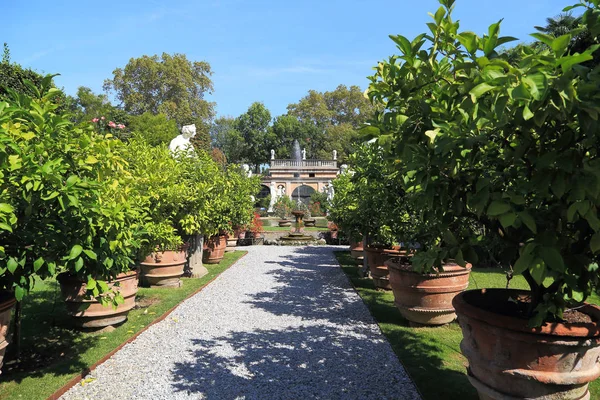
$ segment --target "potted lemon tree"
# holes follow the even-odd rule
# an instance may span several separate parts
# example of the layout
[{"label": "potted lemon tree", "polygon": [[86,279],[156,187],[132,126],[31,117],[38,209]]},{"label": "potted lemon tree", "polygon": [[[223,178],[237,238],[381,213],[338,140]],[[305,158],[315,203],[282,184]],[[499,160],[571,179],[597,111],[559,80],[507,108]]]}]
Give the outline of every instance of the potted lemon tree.
[{"label": "potted lemon tree", "polygon": [[411,40],[401,36],[393,36],[400,54],[380,63],[367,93],[381,107],[367,133],[377,136],[398,169],[406,188],[412,190],[411,201],[439,234],[437,243],[413,256],[413,267],[427,272],[451,258],[461,265],[478,260],[473,247],[481,238],[476,229],[466,229],[465,219],[477,222],[504,241],[511,264],[509,275],[522,275],[531,288],[527,291],[504,289],[467,291],[453,298],[464,337],[460,348],[469,361],[468,377],[483,398],[589,398],[588,383],[600,375],[596,362],[600,354],[600,309],[585,302],[598,283],[600,180],[599,140],[597,118],[600,111],[600,75],[591,61],[598,45],[590,45],[578,52],[571,51],[571,42],[583,29],[596,41],[600,33],[600,7],[596,1],[583,1],[576,6],[583,8],[582,28],[558,37],[537,33],[533,35],[541,44],[538,51],[524,46],[514,64],[497,49],[514,38],[499,35],[500,23],[492,24],[484,36],[462,30],[452,18],[453,0],[443,0],[429,27],[430,31]]},{"label": "potted lemon tree", "polygon": [[[52,101],[62,93],[51,87],[52,76],[45,76],[39,88],[31,85],[32,96],[10,92],[8,102],[0,102],[0,136],[4,145],[0,151],[0,209],[1,272],[0,281],[3,298],[20,301],[35,283],[34,275],[43,280],[57,275],[70,312],[78,326],[101,326],[125,319],[128,311],[133,307],[137,285],[134,257],[140,245],[142,231],[139,221],[143,211],[126,196],[130,188],[130,178],[120,153],[123,144],[109,135],[96,134],[90,127],[76,128]],[[2,316],[2,323],[8,323],[8,317]],[[3,304],[2,311],[11,310]]]}]

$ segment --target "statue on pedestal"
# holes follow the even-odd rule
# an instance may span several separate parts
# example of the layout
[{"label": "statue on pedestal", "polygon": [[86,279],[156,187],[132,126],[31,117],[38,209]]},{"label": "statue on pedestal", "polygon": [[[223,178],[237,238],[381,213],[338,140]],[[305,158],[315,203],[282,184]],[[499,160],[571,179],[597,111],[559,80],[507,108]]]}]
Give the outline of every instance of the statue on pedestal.
[{"label": "statue on pedestal", "polygon": [[337,151],[335,150],[333,150],[333,159],[334,161],[337,160]]},{"label": "statue on pedestal", "polygon": [[274,212],[273,208],[275,203],[277,199],[277,191],[275,182],[271,182],[270,185],[270,202],[269,207],[267,211],[270,213]]},{"label": "statue on pedestal", "polygon": [[248,164],[243,164],[242,167],[248,178],[252,176],[252,172],[249,165]]},{"label": "statue on pedestal", "polygon": [[196,133],[196,129],[195,124],[190,124],[192,125],[187,125],[183,126],[181,130],[181,134],[172,140],[169,145],[169,149],[173,152],[180,151],[188,151],[193,150],[193,146],[190,140]]},{"label": "statue on pedestal", "polygon": [[306,152],[305,148],[303,148],[302,153],[302,160],[306,160]]},{"label": "statue on pedestal", "polygon": [[327,197],[330,202],[333,198],[335,193],[334,192],[334,188],[331,180],[329,180],[327,186]]},{"label": "statue on pedestal", "polygon": [[286,189],[284,185],[279,185],[277,188],[277,199],[285,195],[285,191]]},{"label": "statue on pedestal", "polygon": [[275,151],[272,149],[270,150],[271,160],[274,160],[275,158]]}]

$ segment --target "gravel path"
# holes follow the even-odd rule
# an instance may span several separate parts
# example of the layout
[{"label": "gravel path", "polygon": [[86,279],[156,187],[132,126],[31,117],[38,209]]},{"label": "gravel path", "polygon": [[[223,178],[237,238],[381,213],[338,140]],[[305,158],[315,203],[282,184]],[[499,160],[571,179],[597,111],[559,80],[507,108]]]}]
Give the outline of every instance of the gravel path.
[{"label": "gravel path", "polygon": [[334,247],[298,247],[257,246],[248,248],[249,253],[202,291],[183,303],[165,320],[151,327],[90,374],[95,379],[83,386],[77,385],[65,394],[62,399],[111,399],[357,399],[419,399],[416,389],[372,318],[367,308],[350,285],[333,254]]}]

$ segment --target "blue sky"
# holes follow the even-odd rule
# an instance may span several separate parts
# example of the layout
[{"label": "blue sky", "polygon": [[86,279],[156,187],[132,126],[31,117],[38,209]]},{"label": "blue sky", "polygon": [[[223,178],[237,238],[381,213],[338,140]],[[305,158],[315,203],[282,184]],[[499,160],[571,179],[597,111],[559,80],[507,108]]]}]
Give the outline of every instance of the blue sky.
[{"label": "blue sky", "polygon": [[[7,0],[2,6],[3,16],[0,28],[0,42],[9,42],[12,60],[43,73],[62,73],[55,81],[70,94],[74,94],[78,86],[87,86],[100,93],[104,79],[111,77],[114,69],[125,65],[130,58],[163,53],[185,53],[190,60],[208,60],[213,70],[214,93],[206,98],[216,102],[218,115],[236,116],[244,112],[253,101],[263,101],[274,116],[285,113],[287,104],[298,101],[310,88],[321,91],[332,90],[339,84],[367,86],[372,66],[395,52],[395,47],[388,34],[401,34],[410,38],[427,29],[425,23],[430,21],[429,13],[439,8],[436,0],[364,0],[244,1],[238,0],[104,1],[66,0],[51,2],[40,0],[21,2]],[[504,17],[501,33],[527,41],[534,25],[543,25],[546,17],[557,15],[564,8],[577,0],[457,0],[454,18],[461,20],[461,29],[484,33],[489,24]]]}]

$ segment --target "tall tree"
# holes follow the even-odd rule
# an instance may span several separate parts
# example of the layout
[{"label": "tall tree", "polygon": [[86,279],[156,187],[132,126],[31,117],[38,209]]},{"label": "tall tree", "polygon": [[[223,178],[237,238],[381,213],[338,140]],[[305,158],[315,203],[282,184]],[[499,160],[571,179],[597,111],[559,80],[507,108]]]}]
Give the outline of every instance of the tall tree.
[{"label": "tall tree", "polygon": [[269,125],[271,121],[271,115],[268,109],[261,102],[255,102],[249,108],[247,112],[239,116],[236,120],[235,126],[241,135],[245,143],[245,151],[242,157],[255,167],[256,172],[260,172],[260,165],[269,161],[270,151],[274,143],[274,137]]},{"label": "tall tree", "polygon": [[309,91],[308,95],[303,98],[297,103],[290,104],[287,108],[289,115],[295,116],[300,120],[322,126],[329,125],[336,125],[344,123],[348,123],[357,128],[369,118],[374,110],[370,102],[365,98],[361,89],[357,86],[350,86],[340,85],[333,91],[327,92]]},{"label": "tall tree", "polygon": [[126,113],[123,109],[115,106],[110,102],[107,95],[103,94],[96,94],[88,87],[82,86],[78,88],[75,100],[76,104],[76,109],[74,113],[75,117],[74,118],[77,123],[89,121],[94,118],[99,118],[104,117],[109,120],[127,125],[130,123],[130,115]]},{"label": "tall tree", "polygon": [[558,37],[567,34],[581,25],[581,17],[577,17],[573,16],[571,12],[566,12],[558,15],[558,16],[546,18],[546,26],[535,26],[535,29],[543,33],[548,34],[554,37]]},{"label": "tall tree", "polygon": [[200,123],[196,123],[196,134],[190,140],[191,144],[193,145],[195,149],[204,151],[210,154],[212,149],[211,144],[211,139],[209,131],[210,127],[211,126],[201,121],[198,122]]},{"label": "tall tree", "polygon": [[308,157],[316,157],[316,153],[319,147],[323,145],[323,129],[313,123],[300,121],[297,117],[289,115],[283,115],[276,118],[273,123],[272,130],[274,142],[274,149],[278,158],[290,158],[293,141],[297,139],[301,147],[307,149]]},{"label": "tall tree", "polygon": [[329,126],[326,130],[324,144],[317,153],[317,158],[327,159],[331,159],[333,150],[337,150],[337,156],[340,163],[347,161],[348,156],[354,152],[356,146],[360,140],[360,136],[357,130],[349,123],[341,123],[343,124]]},{"label": "tall tree", "polygon": [[155,114],[163,113],[170,119],[174,119],[179,126],[194,123],[208,123],[214,115],[214,104],[203,99],[206,93],[211,93],[213,86],[210,77],[212,73],[209,63],[202,61],[189,61],[184,54],[176,54],[170,55],[164,52],[161,57],[157,55],[137,58],[131,58],[123,69],[118,68],[113,71],[113,78],[105,80],[104,87],[106,91],[114,90],[118,99],[122,102],[125,111],[135,115],[139,115],[148,112]]},{"label": "tall tree", "polygon": [[359,134],[355,131],[375,112],[372,104],[366,99],[358,86],[351,86],[339,85],[335,90],[327,92],[320,92],[312,90],[297,103],[288,105],[288,115],[295,117],[303,124],[312,124],[313,129],[303,129],[307,132],[304,136],[309,156],[327,159],[331,158],[333,150],[337,150],[339,159],[343,161],[352,151],[354,142],[358,140]]},{"label": "tall tree", "polygon": [[175,120],[168,120],[165,114],[152,115],[154,114],[147,112],[140,115],[131,117],[129,127],[133,134],[144,138],[150,145],[155,146],[162,144],[168,144],[179,134]]},{"label": "tall tree", "polygon": [[[550,36],[554,38],[568,34],[576,30],[576,32],[571,39],[568,48],[569,54],[582,53],[591,46],[598,43],[585,24],[581,16],[573,16],[571,12],[565,12],[553,17],[546,18],[546,26],[536,26],[535,29],[542,33]],[[596,50],[593,54],[594,59],[590,60],[583,64],[587,67],[592,68],[600,63],[600,52]],[[531,46],[537,46],[542,48],[548,46],[537,42]]]},{"label": "tall tree", "polygon": [[230,163],[241,163],[244,161],[245,147],[244,139],[240,133],[236,128],[236,120],[231,117],[219,117],[212,122],[210,129],[210,134],[212,146],[221,150]]}]

